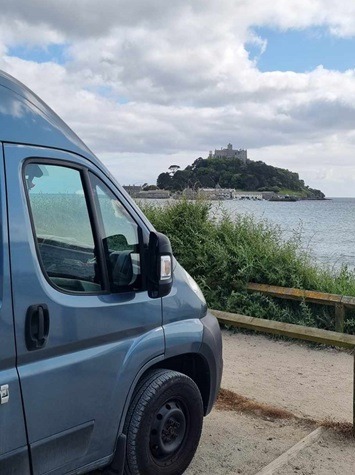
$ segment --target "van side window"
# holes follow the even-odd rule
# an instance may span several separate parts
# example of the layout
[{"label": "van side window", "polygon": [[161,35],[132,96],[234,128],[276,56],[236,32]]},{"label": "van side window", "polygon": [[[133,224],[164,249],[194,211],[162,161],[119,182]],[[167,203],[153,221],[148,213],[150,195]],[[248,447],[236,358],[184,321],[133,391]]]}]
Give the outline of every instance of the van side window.
[{"label": "van side window", "polygon": [[80,171],[64,166],[31,163],[26,164],[25,171],[25,179],[31,207],[35,231],[35,235],[43,268],[49,279],[55,286],[69,292],[92,293],[101,292],[102,288],[95,251],[94,239]]},{"label": "van side window", "polygon": [[138,226],[117,198],[104,183],[91,173],[90,176],[95,199],[99,212],[102,230],[104,248],[111,286],[111,291],[114,292],[137,290],[141,289],[141,269],[139,247]]}]

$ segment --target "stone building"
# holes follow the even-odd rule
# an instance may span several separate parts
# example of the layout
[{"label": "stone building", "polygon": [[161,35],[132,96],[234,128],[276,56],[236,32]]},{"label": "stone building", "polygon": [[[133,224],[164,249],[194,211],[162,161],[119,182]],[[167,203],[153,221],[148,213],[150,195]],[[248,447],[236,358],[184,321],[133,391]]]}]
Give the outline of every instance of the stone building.
[{"label": "stone building", "polygon": [[241,149],[233,149],[232,143],[228,143],[227,148],[222,148],[218,151],[217,148],[213,154],[211,150],[208,157],[211,158],[237,158],[241,160],[245,163],[246,163],[247,159],[247,150]]},{"label": "stone building", "polygon": [[190,188],[183,189],[182,196],[188,199],[196,199],[200,198],[208,200],[226,200],[233,199],[233,194],[235,190],[231,189],[222,188],[218,186],[214,188],[199,188],[197,191]]},{"label": "stone building", "polygon": [[170,195],[170,191],[168,190],[163,190],[158,189],[158,190],[141,191],[137,194],[137,198],[144,199],[169,199]]},{"label": "stone building", "polygon": [[262,192],[254,191],[234,191],[233,196],[234,199],[239,200],[262,200],[264,199],[263,194]]},{"label": "stone building", "polygon": [[142,190],[142,186],[138,185],[124,185],[123,187],[131,197],[137,197],[137,196]]}]

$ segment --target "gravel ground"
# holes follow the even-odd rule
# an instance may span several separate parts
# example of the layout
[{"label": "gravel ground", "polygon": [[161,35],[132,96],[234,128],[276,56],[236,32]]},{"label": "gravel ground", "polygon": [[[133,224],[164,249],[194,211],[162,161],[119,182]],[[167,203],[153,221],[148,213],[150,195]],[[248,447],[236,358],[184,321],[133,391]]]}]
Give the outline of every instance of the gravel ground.
[{"label": "gravel ground", "polygon": [[292,475],[296,474],[303,475],[355,475],[355,440],[345,439],[331,431],[325,434],[321,439],[311,446],[304,449],[295,459],[290,461],[287,465],[281,468],[273,475]]},{"label": "gravel ground", "polygon": [[197,453],[185,475],[233,475],[237,474],[254,475],[260,470],[308,434],[312,428],[296,423],[292,424],[288,421],[278,421],[249,416],[239,413],[228,411],[215,410],[205,419],[202,438]]},{"label": "gravel ground", "polygon": [[286,409],[299,416],[320,420],[329,418],[338,421],[345,421],[352,422],[353,362],[353,356],[348,352],[331,349],[321,349],[303,344],[274,340],[262,335],[249,335],[240,333],[234,334],[224,331],[223,336],[224,352],[224,371],[222,383],[222,387],[257,401]]},{"label": "gravel ground", "polygon": [[[352,421],[353,356],[347,352],[330,349],[321,349],[298,343],[279,341],[260,335],[233,334],[223,331],[224,353],[224,371],[222,387],[254,401],[289,411],[299,417],[321,420],[330,419],[337,422]],[[278,420],[237,412],[214,410],[210,416],[205,419],[203,434],[198,451],[185,475],[209,475],[255,474],[316,428],[294,420]],[[355,475],[355,440],[343,437],[330,429],[320,440],[305,449],[274,475]]]}]

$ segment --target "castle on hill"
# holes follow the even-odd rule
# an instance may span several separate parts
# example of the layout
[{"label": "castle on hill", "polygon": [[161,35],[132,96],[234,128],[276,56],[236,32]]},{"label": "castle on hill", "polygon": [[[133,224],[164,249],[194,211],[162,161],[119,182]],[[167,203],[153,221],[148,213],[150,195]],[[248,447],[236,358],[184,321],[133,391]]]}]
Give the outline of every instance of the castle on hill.
[{"label": "castle on hill", "polygon": [[227,148],[222,148],[218,151],[217,148],[213,154],[211,150],[209,153],[209,158],[235,158],[239,159],[244,163],[246,163],[248,159],[247,156],[247,150],[243,149],[233,149],[232,143],[228,143]]}]

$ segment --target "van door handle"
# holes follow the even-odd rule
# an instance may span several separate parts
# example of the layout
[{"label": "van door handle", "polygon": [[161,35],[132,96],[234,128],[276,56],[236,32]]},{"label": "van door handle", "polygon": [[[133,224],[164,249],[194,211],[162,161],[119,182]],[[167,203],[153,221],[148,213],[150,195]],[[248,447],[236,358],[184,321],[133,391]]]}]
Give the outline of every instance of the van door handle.
[{"label": "van door handle", "polygon": [[46,344],[49,332],[49,313],[48,308],[46,304],[40,304],[36,305],[33,305],[28,308],[26,318],[26,331],[25,329],[26,345],[27,349],[30,351],[36,350],[44,347]]}]

